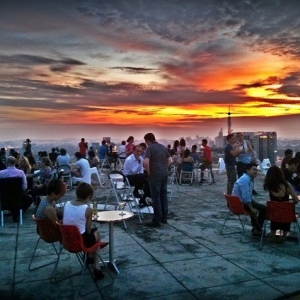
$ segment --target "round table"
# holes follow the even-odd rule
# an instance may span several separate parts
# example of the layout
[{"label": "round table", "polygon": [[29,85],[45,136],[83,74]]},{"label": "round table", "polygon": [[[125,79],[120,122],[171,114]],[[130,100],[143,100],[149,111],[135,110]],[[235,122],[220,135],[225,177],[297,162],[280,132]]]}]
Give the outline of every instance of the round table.
[{"label": "round table", "polygon": [[93,216],[93,221],[100,222],[108,222],[109,224],[109,258],[108,265],[112,267],[117,274],[119,274],[119,271],[116,265],[116,261],[114,258],[114,228],[113,223],[123,221],[130,218],[134,216],[135,215],[131,212],[124,211],[120,210],[115,210],[113,211],[102,211]]}]

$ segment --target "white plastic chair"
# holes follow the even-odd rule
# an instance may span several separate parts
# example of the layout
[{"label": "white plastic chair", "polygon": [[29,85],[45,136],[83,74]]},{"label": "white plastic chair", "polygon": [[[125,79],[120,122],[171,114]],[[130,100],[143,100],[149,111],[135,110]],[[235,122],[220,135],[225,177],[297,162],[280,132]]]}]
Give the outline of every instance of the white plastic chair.
[{"label": "white plastic chair", "polygon": [[89,171],[82,177],[72,177],[72,180],[73,184],[77,182],[84,182],[86,183],[91,184],[91,175]]},{"label": "white plastic chair", "polygon": [[102,187],[103,185],[98,171],[97,167],[91,167],[93,168],[89,168],[90,175],[91,179],[93,174],[94,174],[96,175],[100,186]]},{"label": "white plastic chair", "polygon": [[226,169],[225,167],[225,163],[223,158],[219,158],[217,167],[218,171],[218,174],[222,174],[225,170]]},{"label": "white plastic chair", "polygon": [[271,164],[269,158],[265,158],[267,159],[263,159],[262,164],[261,162],[261,167],[262,171],[264,174],[265,176],[267,172],[267,171],[271,166]]}]

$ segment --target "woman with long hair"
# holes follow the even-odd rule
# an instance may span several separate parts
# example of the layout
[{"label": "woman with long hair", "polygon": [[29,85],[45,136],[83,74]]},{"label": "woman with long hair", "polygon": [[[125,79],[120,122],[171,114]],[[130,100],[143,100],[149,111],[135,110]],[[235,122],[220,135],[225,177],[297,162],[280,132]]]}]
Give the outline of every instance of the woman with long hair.
[{"label": "woman with long hair", "polygon": [[175,140],[173,145],[173,149],[175,153],[175,156],[177,154],[177,150],[179,145],[179,140]]},{"label": "woman with long hair", "polygon": [[181,155],[182,158],[184,152],[186,149],[186,144],[185,139],[181,138],[183,139],[180,139],[178,148],[177,149],[177,153]]},{"label": "woman with long hair", "polygon": [[[265,178],[263,186],[265,190],[269,191],[269,196],[271,201],[286,202],[290,201],[289,200],[290,195],[294,203],[297,204],[299,201],[296,193],[295,193],[291,184],[285,181],[283,174],[280,168],[276,166],[271,166],[268,170]],[[281,223],[271,222],[271,240],[275,242],[283,242],[287,234],[290,230],[290,223]],[[276,235],[276,230],[283,230],[283,237],[277,237]]]},{"label": "woman with long hair", "polygon": [[89,150],[88,153],[88,161],[90,165],[91,169],[93,167],[97,167],[99,163],[99,159],[96,155],[94,150]]},{"label": "woman with long hair", "polygon": [[19,169],[23,171],[25,173],[27,181],[27,190],[32,190],[33,186],[32,169],[32,168],[27,157],[23,156],[22,155],[19,159],[18,168]]},{"label": "woman with long hair", "polygon": [[126,157],[127,157],[133,153],[133,149],[135,145],[133,144],[134,142],[134,138],[133,136],[129,136],[126,142],[127,142],[126,146],[125,147],[125,151]]}]

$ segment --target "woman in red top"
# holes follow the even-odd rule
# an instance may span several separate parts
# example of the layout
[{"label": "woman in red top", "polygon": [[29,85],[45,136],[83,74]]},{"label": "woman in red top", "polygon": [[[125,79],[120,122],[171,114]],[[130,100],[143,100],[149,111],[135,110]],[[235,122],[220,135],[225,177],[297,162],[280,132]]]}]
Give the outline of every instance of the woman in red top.
[{"label": "woman in red top", "polygon": [[134,140],[134,137],[133,136],[129,136],[129,137],[126,142],[127,142],[127,143],[125,147],[125,151],[126,157],[127,157],[133,153],[133,149],[135,145],[133,144]]}]

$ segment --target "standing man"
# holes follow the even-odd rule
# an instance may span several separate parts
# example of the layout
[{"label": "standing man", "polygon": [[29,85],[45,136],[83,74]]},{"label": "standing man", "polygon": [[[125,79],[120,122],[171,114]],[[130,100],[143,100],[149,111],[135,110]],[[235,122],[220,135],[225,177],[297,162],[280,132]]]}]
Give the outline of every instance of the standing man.
[{"label": "standing man", "polygon": [[[252,229],[253,236],[261,237],[261,229],[263,225],[266,215],[266,206],[257,202],[253,198],[252,194],[253,186],[253,181],[256,176],[258,171],[256,163],[248,163],[245,168],[245,173],[235,182],[233,190],[232,195],[237,196],[242,202],[244,206],[245,210],[251,213],[251,217]],[[259,216],[256,218],[257,211]]]},{"label": "standing man", "polygon": [[83,158],[86,158],[88,146],[88,143],[84,141],[86,140],[83,138],[82,138],[80,143],[79,144],[79,152],[81,153]]},{"label": "standing man", "polygon": [[234,134],[228,134],[226,140],[227,138],[227,144],[224,150],[225,154],[224,160],[226,168],[227,178],[227,195],[231,195],[233,188],[233,186],[236,180],[237,175],[236,172],[236,157],[239,153],[239,149],[236,143],[235,142],[235,138]]},{"label": "standing man", "polygon": [[214,175],[212,169],[212,159],[211,148],[206,144],[208,143],[207,139],[202,139],[203,155],[202,162],[200,166],[201,174],[201,178],[200,183],[201,185],[204,181],[204,170],[207,169],[208,169],[211,174],[212,179],[212,183],[215,183],[214,179]]},{"label": "standing man", "polygon": [[246,165],[250,163],[251,161],[251,156],[253,152],[253,149],[249,141],[248,140],[244,140],[243,133],[239,132],[236,134],[237,138],[237,142],[239,149],[239,154],[237,158],[237,171],[238,177],[240,177],[244,174]]},{"label": "standing man", "polygon": [[145,142],[148,147],[146,151],[144,163],[144,167],[149,178],[149,185],[152,199],[152,203],[154,214],[152,221],[146,225],[150,227],[161,227],[160,222],[167,224],[168,205],[167,192],[168,172],[168,168],[172,161],[170,155],[165,146],[156,142],[155,137],[153,133],[147,133],[144,137]]}]

